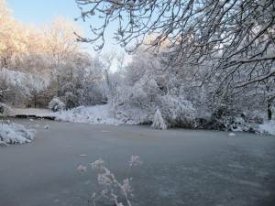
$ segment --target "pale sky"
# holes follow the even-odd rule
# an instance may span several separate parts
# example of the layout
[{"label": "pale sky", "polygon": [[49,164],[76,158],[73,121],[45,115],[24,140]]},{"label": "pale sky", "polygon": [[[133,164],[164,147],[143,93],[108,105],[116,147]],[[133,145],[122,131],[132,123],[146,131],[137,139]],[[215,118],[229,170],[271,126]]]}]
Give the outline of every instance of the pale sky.
[{"label": "pale sky", "polygon": [[[74,21],[74,19],[80,16],[80,11],[77,6],[74,0],[6,0],[10,9],[11,9],[14,17],[18,20],[24,23],[35,25],[42,25],[51,22],[54,18],[59,17],[63,17],[70,20]],[[109,31],[106,37],[106,45],[103,51],[104,52],[118,51],[121,53],[122,49],[118,47],[115,43],[112,38],[112,33],[113,32]],[[89,35],[89,24],[92,20],[89,22],[85,23],[81,20],[75,22],[82,28],[86,35]],[[96,23],[96,20],[93,19],[93,23]],[[87,47],[91,48],[91,45],[87,45]]]},{"label": "pale sky", "polygon": [[61,16],[63,16],[69,19],[73,20],[80,14],[76,4],[74,0],[6,0],[9,6],[13,11],[13,15],[18,19],[24,22],[28,23],[37,24],[41,24],[49,22],[56,17]]}]

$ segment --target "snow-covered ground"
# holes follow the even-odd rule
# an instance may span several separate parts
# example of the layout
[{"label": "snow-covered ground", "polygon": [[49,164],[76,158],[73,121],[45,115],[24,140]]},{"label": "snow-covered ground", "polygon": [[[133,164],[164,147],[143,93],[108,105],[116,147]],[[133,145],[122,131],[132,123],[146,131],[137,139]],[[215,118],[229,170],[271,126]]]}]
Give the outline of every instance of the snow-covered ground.
[{"label": "snow-covered ground", "polygon": [[21,144],[28,143],[32,142],[32,141],[34,137],[34,130],[31,130],[26,128],[22,125],[17,124],[13,123],[5,122],[0,122],[0,145],[15,144]]},{"label": "snow-covered ground", "polygon": [[98,105],[96,106],[86,107],[82,106],[66,111],[61,111],[53,114],[55,115],[57,121],[58,120],[72,122],[83,123],[96,124],[117,125],[123,124],[123,122],[122,121],[115,118],[110,111],[109,106],[110,105]]},{"label": "snow-covered ground", "polygon": [[263,123],[265,124],[262,124],[259,126],[261,131],[263,131],[265,133],[272,134],[270,135],[275,135],[275,120],[270,120],[272,121],[267,121]]},{"label": "snow-covered ground", "polygon": [[47,109],[25,108],[12,108],[10,113],[9,116],[14,117],[17,115],[23,115],[41,117],[41,118],[46,117],[55,117],[56,120],[71,122],[82,123],[98,124],[117,125],[123,124],[123,122],[122,121],[115,118],[110,111],[109,106],[110,105],[95,105],[97,106],[93,106],[87,107],[82,106],[69,110],[64,110],[57,112],[52,112],[51,110]]}]

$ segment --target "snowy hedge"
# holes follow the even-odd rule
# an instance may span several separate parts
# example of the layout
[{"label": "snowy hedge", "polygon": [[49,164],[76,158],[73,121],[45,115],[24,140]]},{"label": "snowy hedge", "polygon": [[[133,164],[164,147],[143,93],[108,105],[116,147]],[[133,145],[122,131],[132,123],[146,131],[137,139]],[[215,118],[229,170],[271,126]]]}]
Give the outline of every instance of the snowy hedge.
[{"label": "snowy hedge", "polygon": [[34,130],[31,130],[26,128],[22,125],[17,124],[13,123],[9,123],[1,122],[0,125],[0,145],[13,144],[21,144],[28,143],[32,142],[34,135]]}]

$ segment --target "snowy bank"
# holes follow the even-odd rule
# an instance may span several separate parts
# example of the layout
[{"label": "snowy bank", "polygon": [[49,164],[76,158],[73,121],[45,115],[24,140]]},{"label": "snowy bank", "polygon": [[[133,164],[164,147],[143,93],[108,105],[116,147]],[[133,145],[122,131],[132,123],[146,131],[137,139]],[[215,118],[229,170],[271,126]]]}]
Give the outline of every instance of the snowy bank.
[{"label": "snowy bank", "polygon": [[262,133],[267,133],[273,135],[275,135],[275,120],[270,120],[272,121],[268,121],[264,122],[264,124],[259,125],[259,127]]},{"label": "snowy bank", "polygon": [[34,116],[43,118],[44,117],[50,116],[54,116],[54,114],[51,110],[47,109],[28,108],[12,108],[9,116],[10,116],[14,117],[19,115]]},{"label": "snowy bank", "polygon": [[31,130],[26,128],[22,125],[17,124],[13,123],[0,122],[0,145],[13,144],[21,144],[28,143],[32,142],[34,135],[34,130]]},{"label": "snowy bank", "polygon": [[[56,120],[61,121],[80,123],[96,124],[115,125],[119,125],[126,124],[137,125],[141,123],[138,121],[127,121],[123,118],[116,117],[110,105],[106,104],[107,105],[86,106],[82,106],[69,110],[64,110],[57,112],[53,112],[48,109],[36,109],[32,108],[28,109],[11,109],[11,116],[21,115],[24,116],[43,118],[51,117]],[[236,119],[230,130],[235,132],[240,131],[247,132],[254,131],[257,133],[268,134],[275,135],[275,120],[271,121],[267,121],[263,124],[245,124],[245,122],[239,120],[239,118],[234,118]],[[164,129],[167,127],[165,122],[162,116],[156,112],[152,126],[154,128],[160,129]],[[208,125],[202,129],[214,129]],[[132,114],[133,116],[137,114]]]},{"label": "snowy bank", "polygon": [[81,106],[70,110],[64,111],[66,110],[54,113],[54,115],[56,120],[72,122],[81,123],[98,124],[115,125],[119,125],[124,123],[122,121],[115,118],[110,111],[109,105],[98,105],[96,106],[87,107]]}]

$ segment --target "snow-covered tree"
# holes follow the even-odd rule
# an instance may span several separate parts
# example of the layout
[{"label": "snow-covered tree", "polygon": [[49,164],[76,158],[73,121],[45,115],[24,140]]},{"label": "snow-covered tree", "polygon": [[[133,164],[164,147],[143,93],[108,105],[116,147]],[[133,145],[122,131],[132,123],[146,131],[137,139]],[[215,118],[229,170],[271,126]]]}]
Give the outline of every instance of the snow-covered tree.
[{"label": "snow-covered tree", "polygon": [[180,88],[179,82],[175,78],[176,74],[175,71],[167,70],[158,58],[154,58],[149,52],[140,52],[133,57],[133,61],[122,71],[120,83],[116,89],[115,94],[111,99],[115,116],[127,122],[150,124],[154,122],[154,117],[157,109],[160,111],[167,127],[194,127],[194,120],[196,116],[196,112],[191,102],[187,100],[185,94],[179,92]]},{"label": "snow-covered tree", "polygon": [[163,130],[167,129],[167,126],[164,119],[163,118],[161,113],[159,109],[157,109],[156,113],[155,113],[153,121],[152,126],[154,129],[163,129]]},{"label": "snow-covered tree", "polygon": [[[274,53],[266,53],[266,49],[273,48],[272,37],[274,33],[274,4],[273,0],[258,1],[251,0],[243,1],[239,0],[227,1],[220,1],[212,0],[208,1],[194,0],[183,1],[179,0],[172,1],[166,0],[144,1],[119,1],[99,0],[95,1],[83,0],[76,0],[77,3],[81,10],[81,18],[84,20],[94,19],[100,16],[98,20],[100,24],[91,24],[92,38],[82,38],[83,41],[90,42],[96,42],[100,41],[98,48],[102,48],[108,26],[115,20],[118,22],[117,30],[114,33],[114,37],[123,46],[138,47],[150,36],[152,40],[146,43],[154,47],[161,47],[165,44],[167,47],[172,48],[169,52],[176,53],[175,57],[188,59],[197,56],[196,63],[200,63],[209,55],[214,54],[219,60],[221,67],[229,67],[254,62],[258,62],[274,60]],[[235,58],[241,54],[245,55],[242,58]],[[261,40],[261,45],[255,43]],[[220,53],[219,57],[215,55]],[[257,49],[261,46],[261,50]],[[256,47],[257,52],[254,53]]]},{"label": "snow-covered tree", "polygon": [[[275,52],[274,36],[275,32],[274,21],[274,0],[261,1],[247,0],[219,1],[213,0],[207,1],[195,0],[179,1],[160,0],[152,1],[119,1],[99,0],[95,1],[81,0],[76,0],[81,10],[81,18],[87,21],[96,19],[100,15],[99,24],[91,24],[92,33],[90,38],[78,38],[84,42],[97,43],[97,49],[103,49],[107,29],[114,21],[118,22],[114,35],[115,39],[129,52],[135,51],[145,45],[146,49],[162,57],[163,67],[168,68],[169,72],[173,71],[174,77],[182,88],[191,90],[195,88],[193,84],[197,87],[205,88],[211,96],[205,103],[213,102],[216,109],[224,104],[230,107],[238,97],[237,93],[254,88],[252,93],[259,94],[259,90],[265,82],[273,82],[275,74],[274,68]],[[189,77],[196,81],[186,81],[181,76],[186,75],[187,71]],[[268,108],[273,104],[274,97],[266,101]],[[267,109],[269,118],[271,110]],[[143,68],[137,73],[142,74]]]},{"label": "snow-covered tree", "polygon": [[[35,107],[40,106],[47,107],[52,98],[55,96],[61,97],[68,107],[78,106],[80,104],[95,104],[106,101],[106,89],[103,82],[103,67],[100,62],[93,58],[83,50],[81,44],[77,42],[74,32],[80,32],[80,29],[72,22],[63,18],[57,18],[52,22],[43,27],[39,26],[36,27],[21,23],[14,19],[6,4],[5,0],[0,0],[0,79],[1,79],[0,86],[3,91],[1,99],[5,102],[17,106],[31,106]],[[12,78],[12,75],[17,76],[17,78]],[[31,79],[26,81],[26,77]]]}]

